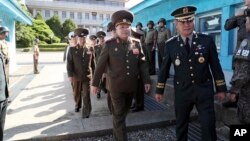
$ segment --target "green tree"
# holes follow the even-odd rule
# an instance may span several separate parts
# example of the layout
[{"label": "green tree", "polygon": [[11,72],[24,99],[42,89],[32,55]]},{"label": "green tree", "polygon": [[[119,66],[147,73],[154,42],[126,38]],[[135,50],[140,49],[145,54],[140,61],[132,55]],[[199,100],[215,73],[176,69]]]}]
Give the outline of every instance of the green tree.
[{"label": "green tree", "polygon": [[46,23],[54,33],[55,35],[61,39],[63,39],[64,35],[63,37],[62,30],[62,25],[60,21],[60,19],[58,15],[54,15],[54,16],[47,20]]},{"label": "green tree", "polygon": [[44,22],[44,20],[40,12],[38,12],[36,16],[34,18],[38,20],[43,20]]},{"label": "green tree", "polygon": [[26,24],[17,23],[16,26],[16,38],[17,48],[24,47],[30,47],[32,46],[32,42],[35,38],[35,33],[30,26],[24,25]]},{"label": "green tree", "polygon": [[66,19],[62,25],[62,27],[63,31],[62,29],[63,33],[63,37],[66,37],[67,36],[69,32],[74,31],[76,27],[76,25],[71,19],[67,19],[67,21]]}]

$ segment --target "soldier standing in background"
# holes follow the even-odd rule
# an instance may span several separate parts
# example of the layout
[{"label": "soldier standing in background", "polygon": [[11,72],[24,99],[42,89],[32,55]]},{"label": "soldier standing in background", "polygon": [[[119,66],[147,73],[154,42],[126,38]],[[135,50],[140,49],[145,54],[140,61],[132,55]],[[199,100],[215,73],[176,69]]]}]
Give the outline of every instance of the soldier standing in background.
[{"label": "soldier standing in background", "polygon": [[216,141],[217,139],[215,128],[214,96],[214,87],[216,90],[218,99],[222,101],[225,97],[225,93],[227,90],[223,72],[219,60],[216,46],[211,37],[203,34],[194,33],[194,20],[196,7],[190,6],[186,6],[174,10],[171,15],[175,17],[175,25],[179,34],[171,39],[168,40],[165,47],[164,58],[158,77],[158,82],[156,88],[156,93],[155,97],[157,101],[162,101],[163,97],[166,80],[169,78],[169,71],[172,62],[174,65],[174,69],[175,73],[174,78],[174,85],[175,97],[174,102],[176,118],[176,131],[177,141],[188,141],[188,129],[190,113],[194,106],[195,105],[197,109],[202,131],[202,141]]},{"label": "soldier standing in background", "polygon": [[[250,124],[250,102],[249,104],[250,98],[250,35],[248,35],[248,37],[243,40],[240,45],[236,50],[233,58],[234,60],[234,68],[233,75],[231,81],[232,86],[230,92],[230,100],[233,102],[237,101],[236,100],[236,96],[238,95],[239,100],[238,98],[237,106],[238,112],[237,112],[239,120],[244,124]],[[247,17],[246,24],[246,30],[249,34],[250,32],[250,21],[249,17]]]},{"label": "soldier standing in background", "polygon": [[113,129],[114,139],[117,141],[127,141],[126,121],[126,117],[130,109],[131,104],[133,96],[136,92],[138,83],[138,77],[140,73],[144,81],[145,91],[148,92],[150,87],[150,80],[148,72],[146,59],[139,44],[140,43],[128,37],[130,36],[131,24],[133,20],[133,14],[130,12],[125,10],[121,10],[116,12],[112,16],[112,22],[115,26],[116,32],[116,37],[106,41],[105,47],[103,49],[98,61],[95,71],[93,79],[92,88],[92,93],[96,95],[99,90],[99,83],[106,68],[107,68],[107,76],[108,84],[113,107],[112,111],[113,115]]},{"label": "soldier standing in background", "polygon": [[88,118],[90,114],[92,107],[91,109],[90,90],[90,83],[95,66],[94,54],[92,48],[87,48],[86,43],[86,37],[89,33],[87,29],[79,28],[78,28],[74,31],[77,37],[78,43],[76,47],[72,48],[69,49],[69,51],[67,61],[67,70],[69,79],[73,84],[73,90],[75,102],[75,112],[79,112],[79,110],[82,106],[82,117],[84,118]]},{"label": "soldier standing in background", "polygon": [[156,72],[155,67],[155,50],[157,43],[157,30],[154,29],[154,23],[153,21],[149,21],[147,24],[148,29],[146,33],[145,43],[146,49],[146,56],[149,63],[149,71],[150,75],[155,75]]},{"label": "soldier standing in background", "polygon": [[160,70],[161,66],[164,55],[165,42],[171,37],[170,30],[164,26],[166,26],[166,20],[164,18],[160,18],[158,22],[158,27],[159,25],[158,32],[157,40],[158,54],[158,60],[159,68]]},{"label": "soldier standing in background", "polygon": [[[98,59],[104,46],[105,41],[106,33],[102,31],[100,31],[96,33],[96,37],[98,38],[98,45],[94,46],[95,57],[95,61],[97,64],[98,60]],[[105,74],[104,74],[102,79],[100,83],[100,86],[102,90],[104,90],[105,93],[107,93],[106,87],[105,85],[106,77],[105,79]],[[100,90],[98,94],[97,92],[97,98],[99,99],[101,96],[101,92]]]},{"label": "soldier standing in background", "polygon": [[3,26],[1,27],[0,28],[0,50],[2,54],[2,56],[4,60],[5,67],[5,71],[7,79],[7,82],[9,82],[9,49],[6,39],[7,38],[9,33],[9,29],[7,27]]},{"label": "soldier standing in background", "polygon": [[40,53],[38,43],[39,43],[39,39],[36,38],[33,42],[33,55],[34,69],[34,74],[39,74],[38,67],[39,53]]}]

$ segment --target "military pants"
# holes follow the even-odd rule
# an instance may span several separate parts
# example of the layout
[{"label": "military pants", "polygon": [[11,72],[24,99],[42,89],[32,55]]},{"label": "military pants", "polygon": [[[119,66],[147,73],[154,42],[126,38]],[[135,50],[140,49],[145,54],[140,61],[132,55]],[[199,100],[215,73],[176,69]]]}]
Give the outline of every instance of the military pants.
[{"label": "military pants", "polygon": [[164,55],[164,53],[165,43],[158,43],[158,58],[159,70],[161,67],[162,62]]},{"label": "military pants", "polygon": [[[177,141],[187,141],[188,139],[188,129],[189,119],[190,113],[193,108],[194,104],[195,105],[198,111],[199,118],[201,126],[202,134],[202,141],[216,141],[217,139],[215,128],[215,119],[214,104],[213,95],[209,96],[201,96],[191,99],[185,100],[184,99],[182,103],[175,104],[176,124],[176,131]],[[200,93],[200,95],[204,94]]]},{"label": "military pants", "polygon": [[[90,86],[89,82],[75,81],[73,83],[73,91],[75,103],[75,108],[81,108],[82,106],[82,117],[85,118],[89,116],[92,108],[91,104],[90,95]],[[83,106],[82,104],[83,102]]]},{"label": "military pants", "polygon": [[244,86],[248,86],[246,87],[242,87],[242,89],[240,91],[239,97],[237,105],[237,110],[238,108],[237,112],[239,120],[244,124],[250,124],[250,102],[249,104],[250,98],[250,87],[249,89],[250,83],[247,83],[249,84]]},{"label": "military pants", "polygon": [[38,59],[34,59],[36,58],[33,56],[34,68],[34,73],[38,73]]},{"label": "military pants", "polygon": [[4,130],[5,121],[7,106],[7,100],[3,100],[5,101],[1,101],[0,104],[0,141],[4,140],[3,139],[3,138],[4,132],[3,134]]},{"label": "military pants", "polygon": [[110,94],[113,107],[112,111],[113,113],[113,133],[115,141],[126,141],[128,140],[127,136],[126,125],[126,117],[130,109],[130,105],[131,105],[134,93],[117,93],[111,92]]},{"label": "military pants", "polygon": [[155,73],[155,50],[152,51],[153,47],[153,43],[149,43],[151,44],[146,44],[146,57],[148,57],[147,60],[149,64],[149,71],[150,75],[154,75]]},{"label": "military pants", "polygon": [[137,92],[134,96],[135,102],[135,108],[138,109],[144,109],[144,84],[141,78],[139,78],[138,81],[138,85]]}]

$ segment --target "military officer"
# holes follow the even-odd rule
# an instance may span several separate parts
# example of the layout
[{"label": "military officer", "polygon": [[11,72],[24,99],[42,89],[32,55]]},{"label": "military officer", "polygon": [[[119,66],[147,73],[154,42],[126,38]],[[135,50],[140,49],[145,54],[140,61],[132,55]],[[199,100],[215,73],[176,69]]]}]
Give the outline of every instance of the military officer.
[{"label": "military officer", "polygon": [[113,116],[113,131],[114,137],[116,141],[127,141],[126,122],[125,124],[126,117],[129,111],[133,96],[136,92],[138,83],[138,75],[141,74],[144,81],[145,87],[145,91],[148,92],[150,87],[150,80],[147,67],[146,61],[144,55],[141,50],[140,43],[129,37],[131,28],[131,24],[133,20],[133,14],[130,12],[125,10],[121,10],[115,12],[112,16],[112,23],[114,24],[116,32],[116,37],[111,39],[107,41],[103,49],[98,61],[93,78],[92,89],[93,94],[97,93],[100,80],[104,71],[107,65],[107,72],[108,88],[112,100],[113,110],[112,108]]},{"label": "military officer", "polygon": [[[236,100],[236,96],[238,95],[239,97],[237,105],[238,113],[237,111],[238,117],[242,123],[246,124],[250,124],[250,103],[249,105],[250,97],[250,48],[250,40],[248,35],[248,38],[245,38],[240,45],[241,46],[237,48],[233,58],[234,58],[235,67],[233,71],[233,75],[231,81],[232,86],[230,91],[231,95],[230,98],[231,102]],[[249,17],[247,17],[246,24],[246,30],[249,34],[250,32],[250,21]]]},{"label": "military officer", "polygon": [[1,26],[0,29],[0,50],[2,54],[2,56],[4,60],[5,67],[5,71],[7,78],[8,83],[9,81],[9,58],[10,60],[9,56],[9,52],[8,49],[9,51],[8,45],[6,39],[7,38],[9,33],[9,29],[7,27],[3,26]]},{"label": "military officer", "polygon": [[115,37],[116,36],[115,29],[115,28],[112,22],[109,22],[107,26],[107,32],[110,32],[112,37]]},{"label": "military officer", "polygon": [[97,36],[95,35],[90,35],[89,38],[90,41],[89,46],[93,48],[97,45]]},{"label": "military officer", "polygon": [[[88,30],[83,28],[78,28],[74,31],[77,37],[78,43],[76,47],[72,48],[69,49],[69,51],[67,61],[67,70],[69,79],[73,84],[73,90],[75,102],[75,112],[79,112],[79,111],[82,106],[82,117],[84,118],[88,118],[90,114],[91,110],[90,91],[90,81],[92,78],[93,71],[95,67],[94,54],[93,49],[87,47],[85,43],[86,43],[86,37],[88,34]],[[82,105],[82,100],[83,102],[83,108]]]},{"label": "military officer", "polygon": [[170,65],[173,63],[175,72],[174,79],[175,100],[176,128],[177,141],[187,141],[188,124],[190,113],[194,105],[195,105],[198,111],[202,132],[202,141],[216,141],[215,121],[214,104],[214,81],[217,93],[217,97],[219,100],[223,100],[225,96],[226,88],[223,71],[219,62],[217,51],[215,44],[211,37],[203,34],[194,33],[194,19],[196,7],[190,6],[186,6],[174,10],[171,15],[175,17],[175,25],[179,35],[176,36],[168,40],[165,47],[166,50],[164,55],[164,59],[158,77],[158,82],[156,88],[156,93],[155,97],[158,102],[162,100],[166,81],[169,76]]},{"label": "military officer", "polygon": [[69,33],[67,38],[68,40],[68,45],[65,47],[64,52],[63,61],[64,63],[67,59],[68,51],[70,47],[75,47],[77,43],[76,36],[74,32],[72,31],[70,32]]},{"label": "military officer", "polygon": [[39,56],[40,52],[38,44],[39,44],[39,40],[37,37],[35,40],[34,38],[33,45],[33,49],[32,47],[33,51],[33,56],[34,70],[34,74],[39,74],[38,68],[38,64]]},{"label": "military officer", "polygon": [[158,58],[159,70],[161,67],[161,65],[164,55],[165,42],[171,37],[170,31],[167,27],[166,29],[166,19],[162,18],[160,18],[158,22],[158,33],[157,40],[158,54]]},{"label": "military officer", "polygon": [[157,43],[157,31],[158,30],[154,29],[154,22],[150,20],[151,21],[148,21],[147,25],[148,29],[146,33],[145,42],[146,52],[146,56],[149,63],[149,71],[150,75],[155,75],[156,70],[155,69],[155,50]]},{"label": "military officer", "polygon": [[[99,57],[104,46],[106,33],[102,31],[98,31],[96,34],[96,36],[98,40],[98,45],[94,46],[94,48],[96,63],[97,63]],[[105,80],[106,82],[105,75],[103,75],[103,77],[100,83],[100,87],[101,87],[103,91],[103,88],[105,92],[107,91],[105,85]],[[97,93],[97,95],[98,100],[101,96],[101,92]]]}]

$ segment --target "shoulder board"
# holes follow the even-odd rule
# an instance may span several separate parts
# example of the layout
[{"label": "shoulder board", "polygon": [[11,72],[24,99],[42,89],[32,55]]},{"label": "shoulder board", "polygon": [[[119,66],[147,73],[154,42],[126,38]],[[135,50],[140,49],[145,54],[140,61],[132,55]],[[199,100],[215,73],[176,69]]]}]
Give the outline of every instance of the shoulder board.
[{"label": "shoulder board", "polygon": [[117,40],[115,38],[111,38],[111,39],[105,41],[105,43],[109,43]]},{"label": "shoulder board", "polygon": [[178,35],[176,35],[168,39],[165,43],[171,42],[172,41],[178,37]]}]

